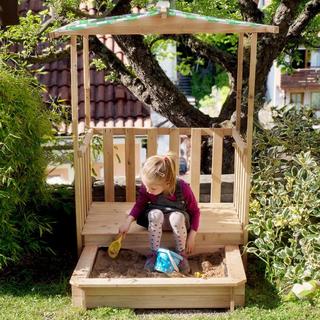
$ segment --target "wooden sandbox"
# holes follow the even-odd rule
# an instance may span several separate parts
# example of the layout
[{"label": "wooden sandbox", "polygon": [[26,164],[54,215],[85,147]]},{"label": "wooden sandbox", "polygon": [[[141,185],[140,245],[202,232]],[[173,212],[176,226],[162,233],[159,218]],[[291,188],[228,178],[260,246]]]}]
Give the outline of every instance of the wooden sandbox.
[{"label": "wooden sandbox", "polygon": [[246,278],[238,246],[224,246],[227,276],[216,278],[209,278],[205,279],[193,277],[165,278],[89,278],[99,249],[99,246],[86,246],[83,251],[71,279],[73,305],[78,307],[89,308],[107,305],[111,307],[154,308],[229,308],[233,310],[235,306],[244,306],[245,288]]}]

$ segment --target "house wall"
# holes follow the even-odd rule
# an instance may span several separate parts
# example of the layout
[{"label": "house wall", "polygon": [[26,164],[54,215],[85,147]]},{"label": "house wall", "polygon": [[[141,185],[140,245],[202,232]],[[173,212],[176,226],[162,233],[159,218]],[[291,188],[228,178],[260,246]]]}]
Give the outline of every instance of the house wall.
[{"label": "house wall", "polygon": [[[302,94],[302,105],[308,106],[312,106],[315,110],[316,116],[320,117],[320,106],[317,102],[317,105],[313,104],[319,99],[315,99],[316,95],[318,96],[320,93],[320,89],[314,89],[310,90],[309,88],[287,88],[284,90],[281,86],[281,74],[280,67],[277,66],[275,61],[269,73],[267,81],[267,90],[266,97],[268,102],[273,106],[282,106],[291,102],[292,98],[291,94]],[[320,48],[312,50],[307,64],[310,65],[310,69],[314,69],[319,70],[319,76],[320,74]],[[305,49],[302,46],[301,49]]]}]

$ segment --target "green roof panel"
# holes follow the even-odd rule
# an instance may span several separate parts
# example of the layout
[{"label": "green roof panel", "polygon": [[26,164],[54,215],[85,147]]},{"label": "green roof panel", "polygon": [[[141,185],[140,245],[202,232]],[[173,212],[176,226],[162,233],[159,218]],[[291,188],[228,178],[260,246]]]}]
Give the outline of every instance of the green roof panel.
[{"label": "green roof panel", "polygon": [[[136,20],[142,20],[149,17],[159,16],[165,14],[158,9],[153,9],[143,13],[137,13],[108,17],[92,19],[80,20],[75,21],[69,24],[59,28],[55,30],[52,34],[56,35],[69,34],[80,34],[86,31],[90,34],[90,29],[94,29],[109,25],[116,25],[117,23],[128,22]],[[259,29],[264,32],[277,32],[277,27],[254,23],[242,21],[233,20],[229,19],[223,19],[210,16],[204,16],[199,14],[191,13],[184,12],[172,9],[168,9],[166,14],[168,19],[171,17],[178,17],[189,20],[202,21],[226,26],[229,25],[238,25],[245,28],[247,27],[251,32],[253,27],[258,29],[255,31],[259,31]],[[272,28],[266,31],[266,27]],[[130,29],[127,33],[130,34]],[[178,29],[178,23],[177,26]]]}]

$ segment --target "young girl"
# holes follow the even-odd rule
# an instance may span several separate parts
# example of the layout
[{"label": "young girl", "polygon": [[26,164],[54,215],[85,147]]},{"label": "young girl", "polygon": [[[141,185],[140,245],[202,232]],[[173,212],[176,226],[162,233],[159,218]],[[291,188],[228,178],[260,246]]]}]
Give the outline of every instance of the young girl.
[{"label": "young girl", "polygon": [[133,221],[136,220],[138,224],[148,228],[151,253],[147,258],[145,265],[146,270],[153,271],[156,258],[156,253],[160,246],[162,231],[172,231],[175,240],[176,250],[183,258],[179,266],[180,271],[186,273],[191,272],[187,258],[187,254],[192,252],[194,248],[196,235],[199,225],[200,212],[194,195],[189,185],[185,182],[176,177],[176,168],[174,159],[174,155],[169,153],[167,156],[153,156],[147,159],[143,167],[141,175],[142,183],[137,201],[126,219],[119,229],[120,234],[125,235],[128,231]]}]

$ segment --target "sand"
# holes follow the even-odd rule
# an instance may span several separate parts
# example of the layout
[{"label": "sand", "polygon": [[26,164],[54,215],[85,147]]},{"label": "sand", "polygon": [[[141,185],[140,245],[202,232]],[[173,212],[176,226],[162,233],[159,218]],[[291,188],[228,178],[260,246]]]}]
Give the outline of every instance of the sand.
[{"label": "sand", "polygon": [[119,253],[118,257],[112,260],[108,255],[107,248],[99,248],[90,278],[133,278],[156,277],[192,277],[211,278],[226,277],[227,273],[224,254],[224,250],[222,249],[212,253],[204,254],[200,254],[189,257],[189,261],[191,269],[190,274],[184,274],[176,272],[168,274],[166,273],[145,271],[143,268],[146,260],[145,256],[132,250],[122,249]]}]

